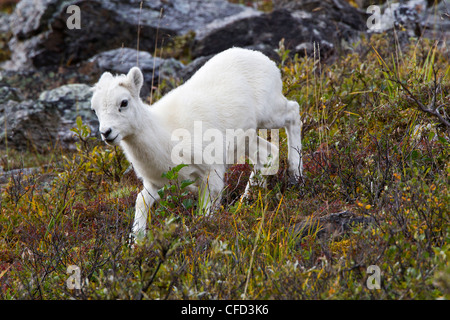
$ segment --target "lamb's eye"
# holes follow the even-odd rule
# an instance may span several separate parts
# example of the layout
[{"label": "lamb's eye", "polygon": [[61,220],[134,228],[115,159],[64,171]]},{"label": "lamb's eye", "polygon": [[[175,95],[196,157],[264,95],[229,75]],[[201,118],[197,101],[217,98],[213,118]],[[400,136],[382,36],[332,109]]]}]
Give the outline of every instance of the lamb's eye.
[{"label": "lamb's eye", "polygon": [[96,116],[96,112],[95,109],[91,109],[91,110]]},{"label": "lamb's eye", "polygon": [[123,99],[120,105],[120,108],[126,108],[128,105],[128,100],[124,99],[124,101]]}]

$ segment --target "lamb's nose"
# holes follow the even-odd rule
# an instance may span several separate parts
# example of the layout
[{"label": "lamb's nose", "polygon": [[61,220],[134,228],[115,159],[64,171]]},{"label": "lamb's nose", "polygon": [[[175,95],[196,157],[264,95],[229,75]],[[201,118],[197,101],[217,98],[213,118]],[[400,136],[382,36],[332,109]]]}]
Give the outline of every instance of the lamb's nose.
[{"label": "lamb's nose", "polygon": [[112,130],[110,127],[107,131],[101,132],[102,135],[106,140],[110,134],[111,134]]}]

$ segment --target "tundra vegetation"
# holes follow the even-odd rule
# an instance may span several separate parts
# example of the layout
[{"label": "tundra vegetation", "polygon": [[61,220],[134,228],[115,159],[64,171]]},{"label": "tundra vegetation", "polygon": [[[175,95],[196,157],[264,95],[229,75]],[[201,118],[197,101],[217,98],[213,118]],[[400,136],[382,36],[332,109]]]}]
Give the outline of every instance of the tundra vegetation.
[{"label": "tundra vegetation", "polygon": [[[170,182],[158,191],[162,200],[150,211],[148,238],[139,246],[130,245],[128,236],[133,222],[135,198],[141,187],[119,147],[108,146],[89,136],[89,127],[79,121],[73,130],[78,139],[76,151],[68,152],[54,146],[48,153],[19,152],[6,148],[2,153],[1,161],[5,170],[40,167],[40,171],[15,175],[2,186],[0,208],[0,299],[387,299],[427,299],[450,298],[450,231],[449,218],[450,142],[449,138],[450,72],[448,51],[429,40],[421,39],[401,48],[390,43],[384,35],[374,35],[363,40],[332,63],[325,63],[317,57],[292,57],[281,42],[278,51],[286,98],[299,102],[301,107],[304,177],[295,183],[288,179],[286,135],[281,132],[280,165],[278,173],[270,177],[266,188],[253,187],[249,201],[239,202],[250,172],[249,164],[234,165],[226,174],[221,206],[211,218],[204,218],[194,194],[185,191],[190,182],[176,183],[181,165],[165,173]],[[370,223],[352,225],[342,230],[322,233],[320,225],[306,222],[343,211],[362,217],[371,217]],[[369,289],[367,282],[371,274],[367,268],[373,265],[380,267],[380,289]],[[73,289],[67,283],[69,266],[78,266],[80,273],[80,284]],[[160,90],[152,95],[153,102],[159,99],[166,83],[161,83]]]}]

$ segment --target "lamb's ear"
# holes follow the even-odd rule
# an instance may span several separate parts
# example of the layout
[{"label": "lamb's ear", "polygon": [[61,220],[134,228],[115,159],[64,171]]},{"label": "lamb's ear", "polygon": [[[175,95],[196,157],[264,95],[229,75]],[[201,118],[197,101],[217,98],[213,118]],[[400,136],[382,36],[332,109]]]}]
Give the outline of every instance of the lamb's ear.
[{"label": "lamb's ear", "polygon": [[139,95],[141,89],[143,85],[144,79],[143,75],[141,71],[138,67],[133,67],[129,72],[127,76],[128,81],[130,82],[135,89],[138,95]]},{"label": "lamb's ear", "polygon": [[113,75],[109,72],[104,72],[100,78],[98,82],[100,83],[101,82],[106,80],[110,80],[113,79]]}]

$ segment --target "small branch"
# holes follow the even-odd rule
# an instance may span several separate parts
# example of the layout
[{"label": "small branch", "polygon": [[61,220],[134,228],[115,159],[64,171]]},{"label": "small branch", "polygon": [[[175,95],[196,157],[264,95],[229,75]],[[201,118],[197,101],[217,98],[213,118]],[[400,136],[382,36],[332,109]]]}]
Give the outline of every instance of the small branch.
[{"label": "small branch", "polygon": [[136,296],[135,300],[142,300],[144,296],[144,294],[149,288],[153,282],[164,260],[160,259],[158,264],[151,278],[146,285],[142,288],[137,296]]},{"label": "small branch", "polygon": [[447,117],[444,110],[444,116],[439,113],[439,109],[445,106],[445,103],[436,107],[436,99],[437,93],[442,81],[442,76],[440,79],[438,85],[436,77],[436,73],[434,70],[434,87],[433,91],[432,101],[426,106],[416,98],[404,83],[397,78],[395,79],[389,79],[399,84],[403,89],[417,105],[422,112],[428,113],[434,116],[438,119],[441,124],[445,125],[447,129],[450,129],[450,121],[446,119]]}]

